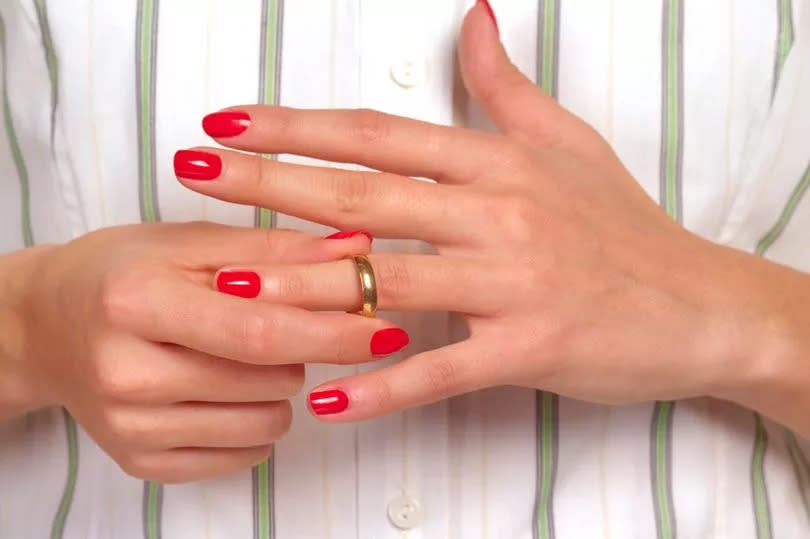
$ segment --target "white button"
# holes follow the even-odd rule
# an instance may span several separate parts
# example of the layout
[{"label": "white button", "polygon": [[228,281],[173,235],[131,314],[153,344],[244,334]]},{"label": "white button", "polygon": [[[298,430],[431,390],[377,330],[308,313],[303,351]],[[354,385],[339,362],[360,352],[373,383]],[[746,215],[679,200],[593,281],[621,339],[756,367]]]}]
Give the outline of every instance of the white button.
[{"label": "white button", "polygon": [[423,83],[425,78],[426,66],[424,60],[408,59],[404,59],[394,64],[393,64],[390,71],[392,80],[403,88],[408,89],[419,85]]},{"label": "white button", "polygon": [[399,529],[404,530],[409,530],[419,525],[421,513],[419,504],[415,499],[402,495],[391,500],[388,505],[387,511],[390,522]]}]

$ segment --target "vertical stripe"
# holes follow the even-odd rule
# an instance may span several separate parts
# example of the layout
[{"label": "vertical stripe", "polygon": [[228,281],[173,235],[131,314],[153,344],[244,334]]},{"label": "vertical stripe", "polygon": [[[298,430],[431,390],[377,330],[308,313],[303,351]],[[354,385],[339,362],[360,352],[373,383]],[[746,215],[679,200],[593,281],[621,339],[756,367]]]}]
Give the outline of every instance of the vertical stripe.
[{"label": "vertical stripe", "polygon": [[[0,14],[0,52],[2,56],[2,84],[4,125],[6,136],[8,141],[20,184],[22,215],[21,229],[23,242],[26,247],[32,246],[35,242],[30,220],[30,192],[27,169],[14,126],[8,92],[8,68],[5,23],[3,18]],[[51,539],[58,539],[62,537],[67,516],[72,505],[78,469],[78,448],[76,426],[74,421],[67,411],[63,409],[67,446],[67,475],[61,499],[52,523]]]},{"label": "vertical stripe", "polygon": [[[682,223],[682,178],[683,134],[683,18],[684,0],[664,0],[662,16],[661,108],[660,203],[670,217]],[[676,537],[675,515],[672,488],[672,423],[675,405],[671,402],[657,402],[654,408],[650,430],[652,495],[656,520],[657,536],[661,539],[670,539]]]},{"label": "vertical stripe", "polygon": [[[760,415],[754,412],[755,424],[754,442],[751,461],[751,471],[755,524],[758,539],[769,539],[772,535],[772,529],[769,499],[764,468],[764,464],[768,441],[767,431]],[[772,100],[775,95],[785,62],[794,42],[794,33],[791,0],[777,0],[777,27],[772,94]],[[763,257],[774,243],[781,235],[793,216],[810,183],[810,164],[797,183],[773,226],[760,238],[755,248],[755,254]],[[806,491],[803,487],[807,476],[801,473],[804,469],[796,465],[795,450],[803,457],[801,450],[796,443],[792,448],[788,442],[788,449],[793,460],[798,483],[807,509]],[[787,432],[786,436],[791,437],[793,433]]]},{"label": "vertical stripe", "polygon": [[[160,220],[157,190],[155,154],[155,105],[158,20],[159,0],[138,0],[137,6],[135,59],[138,143],[139,161],[139,197],[141,218],[142,222],[155,222]],[[145,539],[160,539],[161,532],[162,485],[145,480],[143,487],[144,491],[142,504],[143,530]]]},{"label": "vertical stripe", "polygon": [[143,499],[142,503],[143,511],[142,515],[144,535],[145,539],[156,539],[161,537],[162,505],[163,489],[162,485],[152,482],[144,481],[143,488]]},{"label": "vertical stripe", "polygon": [[63,536],[65,523],[72,504],[77,477],[78,467],[78,452],[77,429],[75,422],[66,409],[63,409],[64,420],[66,429],[66,433],[68,454],[68,471],[65,485],[62,497],[52,524],[51,539],[61,539]]},{"label": "vertical stripe", "polygon": [[787,201],[778,219],[768,232],[758,241],[756,248],[756,254],[760,255],[764,255],[773,244],[781,235],[794,214],[799,204],[805,195],[810,185],[810,163],[804,173],[797,183]]},{"label": "vertical stripe", "polygon": [[[537,471],[535,501],[533,524],[533,534],[535,539],[550,539],[554,538],[553,493],[557,468],[558,440],[558,414],[559,400],[557,396],[551,393],[539,391],[536,394],[536,417]],[[556,99],[558,95],[560,7],[560,0],[540,0],[538,14],[536,82],[544,92]]]},{"label": "vertical stripe", "polygon": [[660,203],[669,215],[680,222],[682,218],[682,201],[681,184],[683,141],[683,0],[665,0],[663,4],[662,59],[662,121],[660,171]]},{"label": "vertical stripe", "polygon": [[160,220],[157,191],[155,153],[155,77],[157,54],[158,16],[159,0],[138,0],[138,7],[136,25],[136,82],[139,162],[139,192],[141,219],[145,222],[154,222]]},{"label": "vertical stripe", "polygon": [[785,443],[792,462],[797,481],[797,487],[801,495],[806,514],[810,523],[810,463],[798,443],[794,434],[790,430],[785,430]]},{"label": "vertical stripe", "polygon": [[42,44],[51,87],[51,93],[50,136],[51,150],[54,151],[54,142],[56,115],[58,106],[59,84],[59,77],[58,60],[52,38],[47,11],[47,5],[46,0],[34,0],[34,4],[41,35]]},{"label": "vertical stripe", "polygon": [[676,537],[676,527],[675,522],[671,478],[671,463],[672,447],[671,438],[674,402],[657,402],[653,414],[651,433],[650,455],[653,499],[656,521],[657,537],[661,539],[668,539]]},{"label": "vertical stripe", "polygon": [[768,441],[768,436],[762,419],[759,414],[754,414],[755,420],[755,443],[752,456],[751,475],[757,539],[770,539],[772,535],[772,530],[768,497],[764,474],[764,459]]},{"label": "vertical stripe", "polygon": [[[260,68],[258,103],[267,105],[278,104],[280,91],[282,39],[283,0],[262,0]],[[255,226],[263,228],[271,228],[275,226],[276,217],[273,211],[262,208],[255,208]],[[267,158],[275,159],[274,155]]]},{"label": "vertical stripe", "polygon": [[776,0],[777,4],[777,26],[778,26],[772,90],[772,99],[776,92],[786,58],[792,47],[794,40],[794,32],[792,12],[792,0]]},{"label": "vertical stripe", "polygon": [[[260,30],[260,54],[258,103],[269,105],[279,103],[280,87],[282,40],[283,0],[263,0]],[[252,474],[253,490],[254,539],[272,539],[275,535],[274,502],[274,451],[268,459],[255,467]],[[255,226],[262,228],[273,228],[276,224],[276,213],[258,206],[255,210]],[[275,155],[265,156],[275,160]]]},{"label": "vertical stripe", "polygon": [[30,207],[30,190],[28,172],[17,136],[11,111],[8,78],[8,65],[5,22],[0,14],[0,47],[2,55],[2,81],[3,101],[2,105],[3,111],[4,128],[9,147],[16,170],[20,187],[21,223],[21,229],[22,239],[25,246],[30,246],[34,244],[34,237],[31,224]]}]

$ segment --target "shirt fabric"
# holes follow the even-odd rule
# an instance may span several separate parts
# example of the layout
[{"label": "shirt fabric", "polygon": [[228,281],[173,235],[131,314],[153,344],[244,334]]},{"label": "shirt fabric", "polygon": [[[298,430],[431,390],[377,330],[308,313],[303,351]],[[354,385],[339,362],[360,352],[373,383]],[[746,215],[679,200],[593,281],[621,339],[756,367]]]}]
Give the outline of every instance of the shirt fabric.
[{"label": "shirt fabric", "polygon": [[[617,407],[595,405],[520,388],[495,388],[358,424],[323,426],[306,412],[303,396],[294,399],[295,423],[268,463],[225,478],[163,487],[128,477],[62,409],[45,409],[0,425],[0,538],[489,538],[810,538],[810,468],[805,441],[749,410],[708,398]],[[456,69],[456,37],[469,0],[2,0],[2,128],[0,132],[0,253],[35,243],[63,242],[95,229],[125,223],[203,219],[241,226],[276,226],[323,234],[328,229],[296,219],[206,198],[181,187],[173,175],[171,154],[179,148],[211,143],[198,126],[202,115],[228,105],[261,102],[309,108],[366,107],[443,124],[492,128],[465,93]],[[493,0],[501,35],[512,60],[560,103],[590,122],[610,143],[644,189],[687,228],[700,235],[807,271],[810,267],[810,203],[805,195],[810,177],[810,0]],[[463,338],[463,322],[448,314],[381,313],[410,332],[411,354]],[[376,365],[355,367],[311,366],[306,387]],[[375,241],[376,251],[420,252],[426,248],[415,241]],[[282,155],[283,161],[314,163],[309,159]]]}]

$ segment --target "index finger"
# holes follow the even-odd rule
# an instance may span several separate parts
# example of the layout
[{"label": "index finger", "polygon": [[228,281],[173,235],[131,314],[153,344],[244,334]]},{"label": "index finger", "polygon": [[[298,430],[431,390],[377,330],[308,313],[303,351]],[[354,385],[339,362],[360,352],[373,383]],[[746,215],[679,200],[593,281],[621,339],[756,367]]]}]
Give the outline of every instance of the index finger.
[{"label": "index finger", "polygon": [[249,105],[210,114],[203,121],[204,130],[222,145],[245,151],[274,154],[287,153],[336,162],[358,164],[374,169],[409,176],[430,178],[442,183],[467,183],[473,181],[491,166],[492,157],[503,145],[498,136],[473,130],[443,126],[366,109],[350,110],[305,110],[277,106]]}]

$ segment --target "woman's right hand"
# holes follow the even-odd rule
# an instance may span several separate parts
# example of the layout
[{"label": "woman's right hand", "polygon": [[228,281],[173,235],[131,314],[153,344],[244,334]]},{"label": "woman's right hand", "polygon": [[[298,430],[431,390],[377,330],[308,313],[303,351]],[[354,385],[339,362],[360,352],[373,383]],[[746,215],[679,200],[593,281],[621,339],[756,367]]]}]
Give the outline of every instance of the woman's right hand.
[{"label": "woman's right hand", "polygon": [[[369,251],[370,241],[363,233],[339,240],[326,240],[291,231],[234,228],[204,223],[123,226],[96,231],[65,245],[40,248],[0,268],[0,304],[11,305],[16,318],[6,347],[15,350],[11,363],[21,372],[16,392],[26,395],[25,409],[62,404],[113,459],[130,475],[163,482],[203,479],[252,465],[268,457],[271,444],[284,434],[292,421],[289,399],[303,386],[304,362],[352,363],[372,360],[369,343],[375,332],[391,325],[383,321],[352,315],[315,312],[295,306],[287,290],[279,303],[256,302],[218,292],[211,286],[220,267],[250,267],[254,264],[305,264],[329,261]],[[266,282],[262,286],[285,286]]]}]

